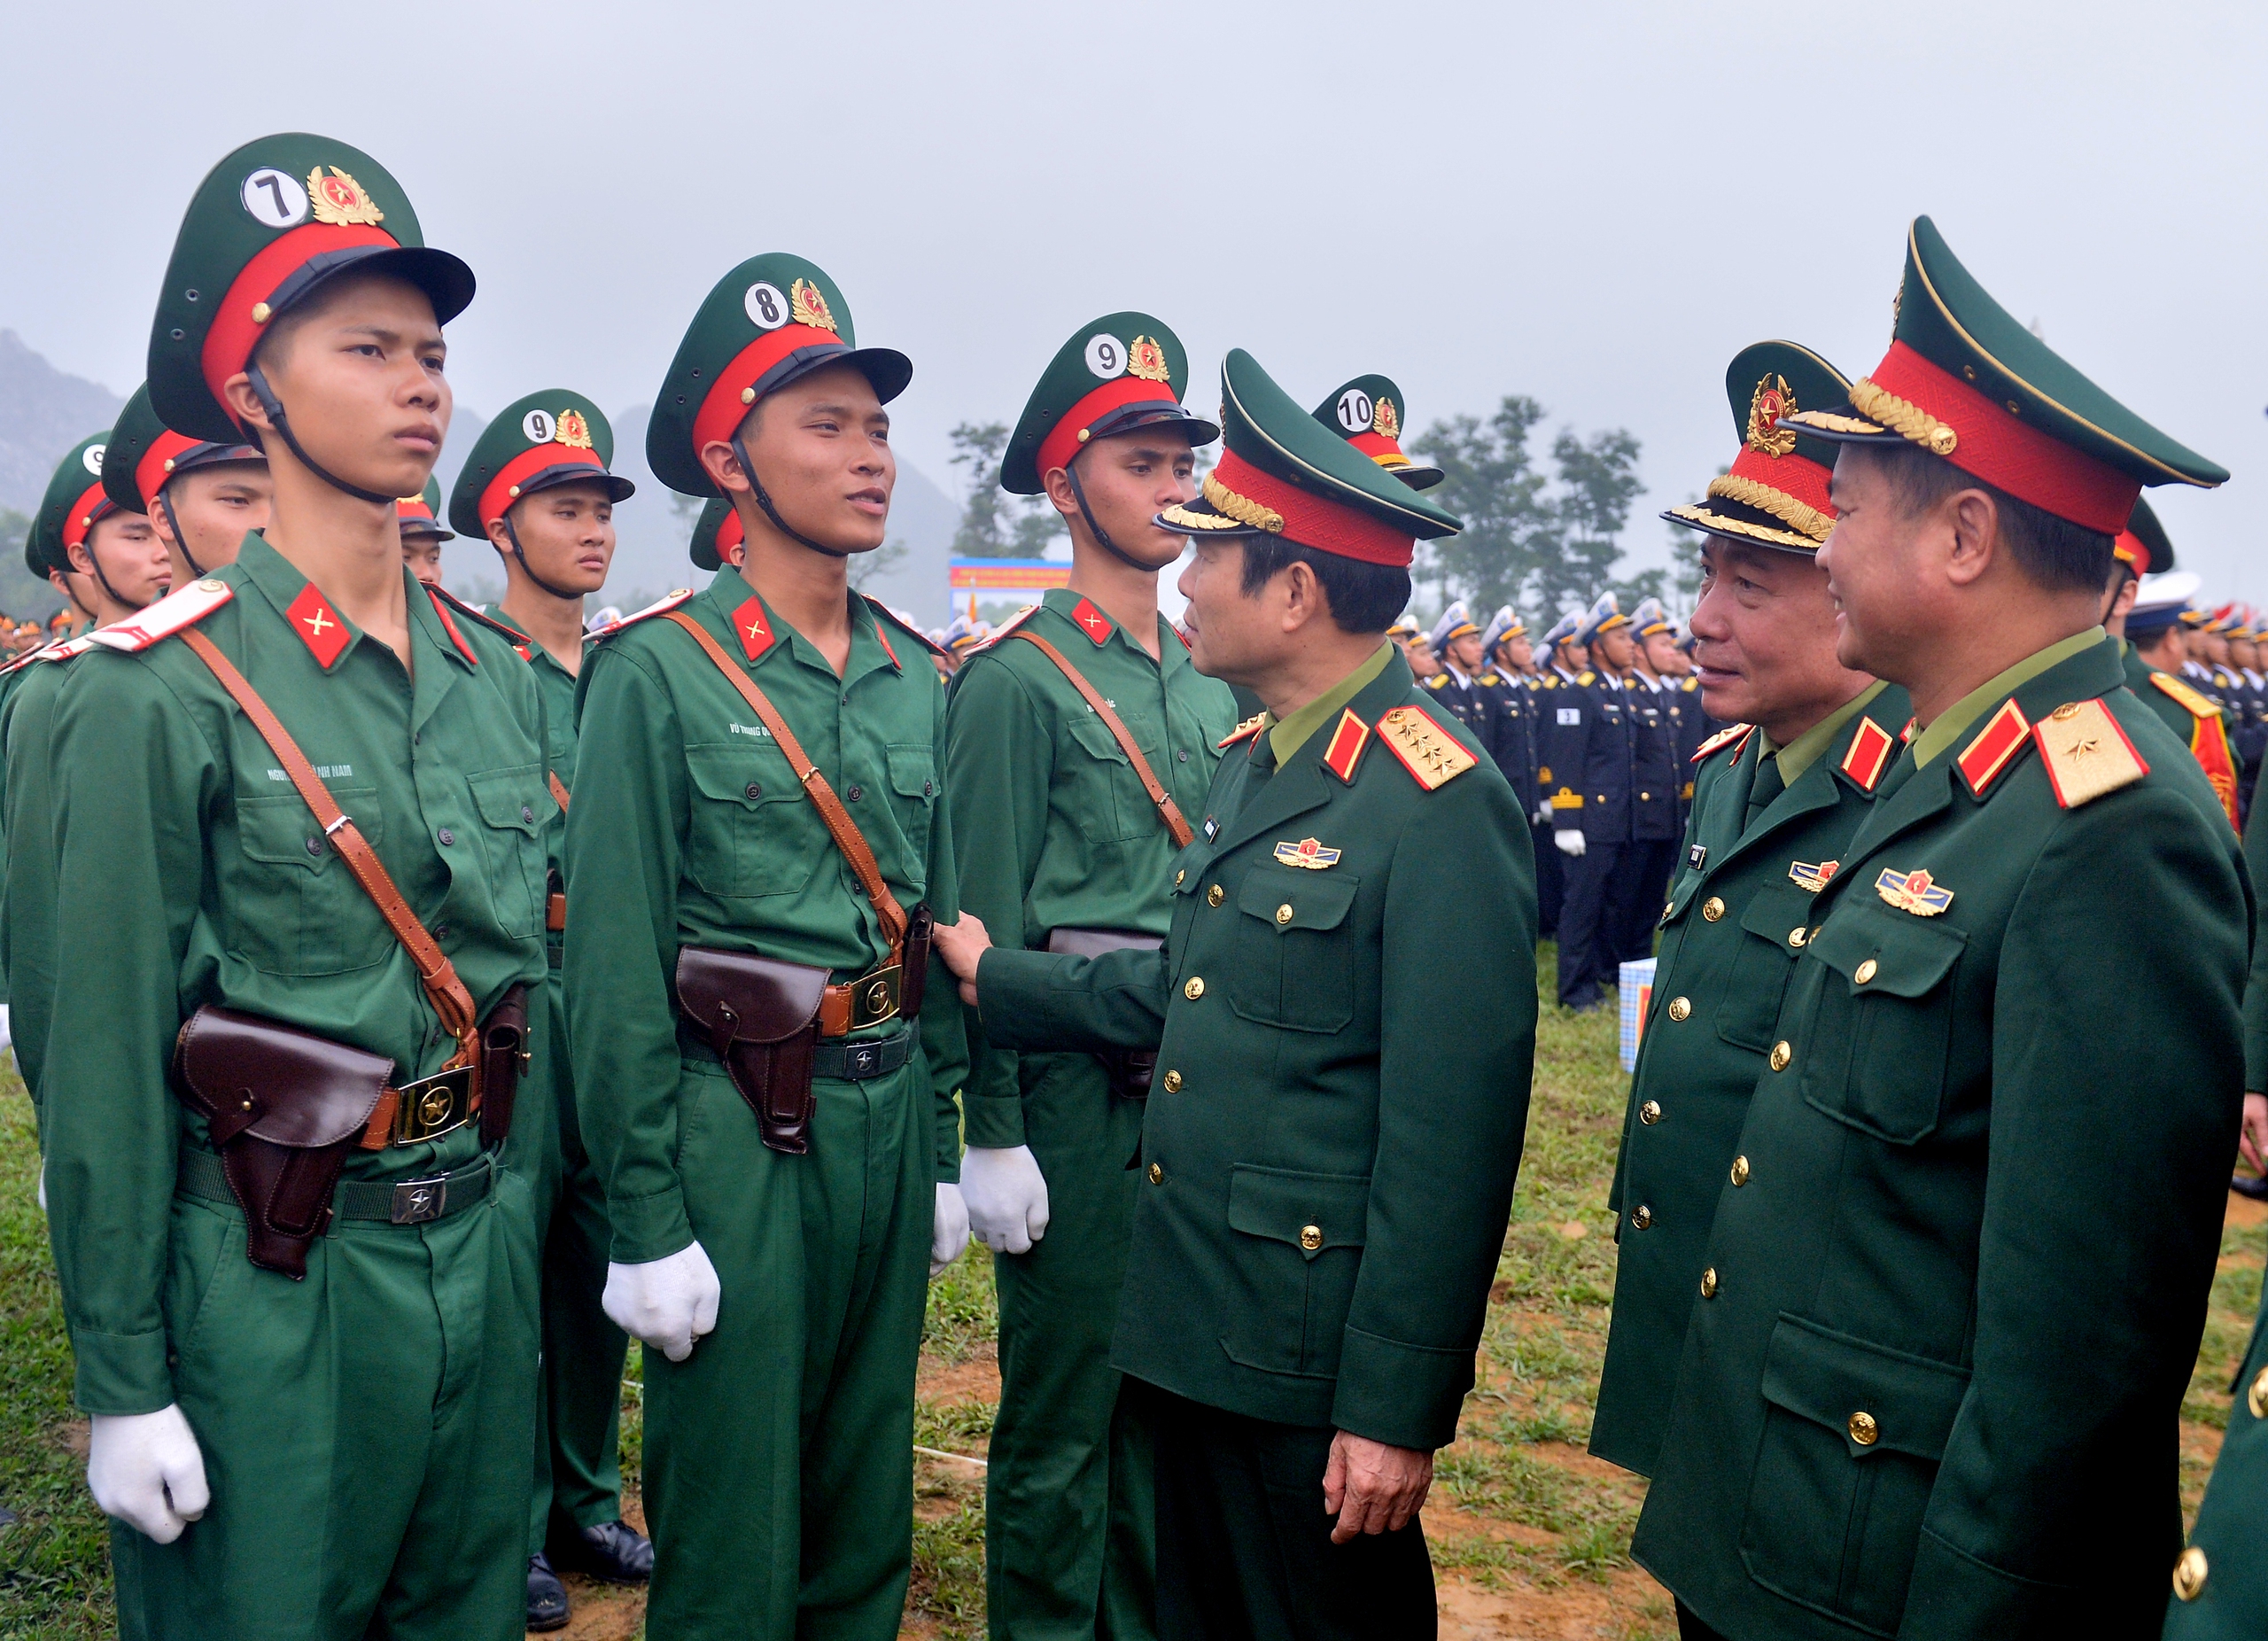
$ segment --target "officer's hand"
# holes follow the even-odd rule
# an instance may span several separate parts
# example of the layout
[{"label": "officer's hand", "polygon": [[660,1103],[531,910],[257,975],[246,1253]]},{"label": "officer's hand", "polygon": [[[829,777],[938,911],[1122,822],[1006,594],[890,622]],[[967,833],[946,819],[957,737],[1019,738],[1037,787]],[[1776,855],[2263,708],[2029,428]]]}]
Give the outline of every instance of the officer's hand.
[{"label": "officer's hand", "polygon": [[1586,849],[1585,835],[1578,828],[1564,828],[1554,831],[1554,841],[1557,847],[1565,854],[1572,858],[1579,858],[1584,855]]},{"label": "officer's hand", "polygon": [[2243,1096],[2241,1147],[2244,1158],[2259,1172],[2268,1176],[2268,1094],[2247,1092]]},{"label": "officer's hand", "polygon": [[933,947],[957,980],[963,1002],[974,1007],[977,1002],[975,981],[982,953],[992,945],[983,924],[975,914],[963,910],[956,924],[936,923],[933,929]]},{"label": "officer's hand", "polygon": [[1331,1536],[1334,1544],[1346,1544],[1360,1534],[1374,1534],[1402,1529],[1418,1513],[1429,1489],[1435,1458],[1432,1451],[1397,1447],[1341,1431],[1334,1435],[1323,1482],[1326,1512],[1339,1518]]},{"label": "officer's hand", "polygon": [[1549,803],[1539,804],[1533,816],[1534,823],[1540,828],[1552,825],[1554,819],[1554,813]]},{"label": "officer's hand", "polygon": [[929,1275],[935,1279],[964,1251],[970,1237],[969,1214],[960,1188],[951,1183],[936,1184]]},{"label": "officer's hand", "polygon": [[1023,1255],[1044,1235],[1051,1217],[1046,1182],[1029,1147],[1020,1146],[1009,1148],[968,1147],[962,1159],[961,1194],[966,1201],[971,1232],[978,1241],[998,1252]]},{"label": "officer's hand", "polygon": [[682,1362],[690,1355],[695,1342],[715,1328],[720,1298],[720,1283],[713,1264],[698,1241],[659,1260],[633,1264],[610,1263],[602,1303],[606,1315],[626,1333],[659,1349],[672,1362]]},{"label": "officer's hand", "polygon": [[88,1474],[89,1485],[98,1507],[162,1545],[181,1536],[188,1522],[199,1519],[209,1505],[210,1494],[199,1446],[177,1403],[148,1415],[92,1415]]}]

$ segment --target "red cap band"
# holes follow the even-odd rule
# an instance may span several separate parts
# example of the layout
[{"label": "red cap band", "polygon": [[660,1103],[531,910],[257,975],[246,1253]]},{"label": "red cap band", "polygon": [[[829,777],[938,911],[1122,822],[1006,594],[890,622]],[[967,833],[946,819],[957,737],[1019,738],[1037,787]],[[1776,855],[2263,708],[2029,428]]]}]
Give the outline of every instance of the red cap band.
[{"label": "red cap band", "polygon": [[136,469],[136,485],[146,509],[172,476],[173,460],[184,451],[196,447],[200,442],[166,428],[161,432]]},{"label": "red cap band", "polygon": [[421,496],[398,499],[396,504],[398,519],[419,519],[431,521],[436,517],[431,508]]},{"label": "red cap band", "polygon": [[741,546],[744,540],[744,525],[736,509],[731,509],[720,522],[715,536],[717,553],[721,563],[732,563],[729,556],[731,549]]},{"label": "red cap band", "polygon": [[1829,495],[1831,470],[1797,454],[1775,456],[1744,444],[1730,468],[1730,475],[1778,491],[1831,519],[1837,516]]},{"label": "red cap band", "polygon": [[752,407],[754,399],[744,400],[742,395],[790,354],[801,348],[823,345],[848,350],[839,333],[792,322],[757,337],[718,372],[694,421],[692,444],[697,460],[699,451],[712,442],[727,442]]},{"label": "red cap band", "polygon": [[84,542],[94,523],[115,509],[98,481],[89,486],[76,498],[63,520],[60,533],[62,543],[66,549]]},{"label": "red cap band", "polygon": [[1269,475],[1231,451],[1224,451],[1212,476],[1229,490],[1278,514],[1283,521],[1281,534],[1287,541],[1363,562],[1386,566],[1407,567],[1414,558],[1414,535],[1409,530],[1375,519],[1363,511],[1324,499]]},{"label": "red cap band", "polygon": [[2142,488],[2140,480],[2051,436],[1901,342],[1893,342],[1886,357],[1868,378],[1872,385],[1915,406],[1952,429],[1958,439],[1945,460],[2016,497],[2082,527],[2115,536],[2124,529]]},{"label": "red cap band", "polygon": [[2114,542],[2114,556],[2131,565],[2138,576],[2148,573],[2150,566],[2149,548],[2130,530],[2121,530]]},{"label": "red cap band", "polygon": [[215,401],[226,407],[221,387],[232,376],[245,369],[266,323],[253,317],[254,307],[264,303],[288,278],[317,255],[361,246],[400,248],[395,237],[378,227],[367,225],[341,226],[310,222],[277,237],[252,257],[232,282],[206,333],[199,362],[205,381]]},{"label": "red cap band", "polygon": [[1035,472],[1042,478],[1053,468],[1067,467],[1084,444],[1079,435],[1112,411],[1137,403],[1153,402],[1162,407],[1170,402],[1177,413],[1180,408],[1167,385],[1128,373],[1100,385],[1080,399],[1040,442],[1035,458]]},{"label": "red cap band", "polygon": [[[1385,456],[1400,458],[1393,466],[1409,465],[1410,461],[1395,439],[1373,432],[1353,434],[1347,440],[1353,447],[1367,455],[1375,462]],[[1380,461],[1382,466],[1388,464]]]},{"label": "red cap band", "polygon": [[588,466],[596,477],[605,477],[605,470],[593,451],[554,443],[531,447],[508,463],[481,492],[477,510],[484,526],[502,517],[519,498],[517,490],[523,481],[548,468],[565,465]]}]

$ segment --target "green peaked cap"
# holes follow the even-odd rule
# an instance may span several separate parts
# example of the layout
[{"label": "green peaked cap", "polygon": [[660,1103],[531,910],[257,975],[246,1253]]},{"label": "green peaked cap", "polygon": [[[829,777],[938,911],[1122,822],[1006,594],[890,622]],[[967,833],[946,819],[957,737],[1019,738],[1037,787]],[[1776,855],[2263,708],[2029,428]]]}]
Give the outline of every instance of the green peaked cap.
[{"label": "green peaked cap", "polygon": [[1195,536],[1278,534],[1298,544],[1377,564],[1408,565],[1414,539],[1439,539],[1462,529],[1459,518],[1421,497],[1292,401],[1247,351],[1233,348],[1223,363],[1221,417],[1226,450],[1219,465],[1207,475],[1200,498],[1159,514],[1160,525]]},{"label": "green peaked cap", "polygon": [[1869,376],[1854,384],[1847,405],[1801,409],[1790,420],[1798,431],[1841,442],[1912,442],[2027,502],[2084,527],[2116,535],[2142,486],[2179,482],[2210,488],[2228,479],[2227,471],[2157,430],[2088,379],[1992,299],[1953,255],[1926,215],[1909,227],[1890,353]]},{"label": "green peaked cap", "polygon": [[730,523],[732,543],[737,543],[742,534],[740,524],[730,499],[719,496],[711,498],[704,503],[696,522],[689,545],[689,557],[697,567],[710,571],[721,569],[723,563],[720,533]]},{"label": "green peaked cap", "polygon": [[243,437],[218,394],[221,384],[245,366],[267,323],[345,271],[380,271],[406,280],[426,292],[439,323],[447,323],[470,302],[475,283],[470,269],[454,255],[424,246],[416,212],[396,180],[369,154],[335,139],[302,132],[262,136],[233,151],[211,171],[190,199],[167,269],[151,334],[147,374],[152,405],[166,425],[194,439],[236,443]]},{"label": "green peaked cap", "polygon": [[820,368],[844,362],[863,372],[885,404],[905,390],[913,371],[910,359],[892,349],[857,347],[850,307],[833,280],[814,264],[793,254],[774,253],[747,259],[718,282],[695,312],[665,376],[647,429],[647,461],[657,478],[679,493],[706,497],[720,494],[697,457],[704,443],[730,439],[757,400]]},{"label": "green peaked cap", "polygon": [[[145,382],[128,399],[111,432],[102,470],[105,493],[114,505],[129,511],[145,511],[174,475],[200,467],[234,462],[266,462],[262,450],[242,443],[192,440],[172,432],[157,416]],[[154,455],[160,460],[147,475],[142,470]]]},{"label": "green peaked cap", "polygon": [[441,494],[437,477],[430,476],[419,496],[398,498],[396,502],[398,528],[402,533],[434,535],[444,541],[456,539],[443,523]]},{"label": "green peaked cap", "polygon": [[1445,476],[1438,466],[1414,461],[1403,449],[1400,441],[1407,425],[1407,399],[1395,382],[1382,375],[1367,373],[1342,384],[1313,409],[1313,418],[1413,489],[1426,490],[1441,483]]},{"label": "green peaked cap", "polygon": [[567,483],[598,482],[607,488],[610,500],[617,502],[635,493],[633,482],[609,471],[615,445],[610,423],[592,401],[570,390],[556,388],[532,393],[509,404],[489,423],[470,453],[450,491],[448,522],[460,534],[485,539],[487,519],[502,516],[522,496]]},{"label": "green peaked cap", "polygon": [[1067,464],[1091,439],[1107,437],[1139,427],[1177,424],[1192,446],[1209,444],[1221,435],[1218,426],[1188,412],[1181,403],[1189,382],[1185,349],[1171,329],[1150,315],[1130,310],[1103,316],[1082,327],[1059,349],[1030,395],[1004,452],[1000,486],[1014,494],[1038,495],[1046,469]]},{"label": "green peaked cap", "polygon": [[1709,481],[1704,502],[1671,507],[1660,515],[1667,522],[1788,550],[1814,552],[1825,541],[1835,518],[1828,495],[1837,446],[1785,419],[1802,411],[1845,405],[1852,385],[1835,367],[1807,347],[1776,339],[1752,345],[1734,356],[1724,380],[1739,448],[1730,471]]},{"label": "green peaked cap", "polygon": [[[111,433],[105,430],[82,439],[67,453],[51,474],[25,543],[25,562],[34,577],[43,581],[50,571],[68,572],[71,568],[66,542],[82,540],[93,523],[117,509],[102,485]],[[141,512],[139,505],[125,510]]]}]

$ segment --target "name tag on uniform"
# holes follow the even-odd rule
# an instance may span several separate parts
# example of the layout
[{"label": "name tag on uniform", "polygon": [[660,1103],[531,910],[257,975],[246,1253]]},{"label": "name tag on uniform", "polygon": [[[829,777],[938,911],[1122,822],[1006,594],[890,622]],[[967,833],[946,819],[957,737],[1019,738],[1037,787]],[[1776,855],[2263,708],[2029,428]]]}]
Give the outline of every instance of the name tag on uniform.
[{"label": "name tag on uniform", "polygon": [[1580,725],[1581,719],[1581,709],[1562,707],[1557,710],[1557,721],[1559,726],[1565,727]]},{"label": "name tag on uniform", "polygon": [[1211,816],[1208,816],[1202,825],[1203,835],[1208,842],[1216,840],[1219,829],[1217,821]]},{"label": "name tag on uniform", "polygon": [[1708,852],[1705,845],[1695,844],[1689,849],[1688,855],[1689,867],[1697,871],[1704,867]]}]

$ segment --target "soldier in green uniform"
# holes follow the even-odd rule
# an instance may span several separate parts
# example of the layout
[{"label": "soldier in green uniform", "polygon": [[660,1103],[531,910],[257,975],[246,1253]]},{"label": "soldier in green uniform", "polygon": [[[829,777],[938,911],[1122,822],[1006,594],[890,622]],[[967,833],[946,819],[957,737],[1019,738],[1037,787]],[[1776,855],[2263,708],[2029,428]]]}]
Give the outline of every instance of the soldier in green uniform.
[{"label": "soldier in green uniform", "polygon": [[1804,945],[1813,897],[1831,877],[1894,755],[1911,709],[1904,691],[1843,667],[1837,658],[1835,608],[1814,556],[1836,517],[1828,493],[1834,447],[1778,425],[1788,408],[1841,404],[1850,384],[1813,352],[1775,340],[1741,350],[1725,378],[1740,452],[1700,502],[1670,509],[1665,519],[1704,533],[1702,595],[1691,618],[1707,712],[1734,725],[1700,748],[1691,812],[1663,920],[1664,932],[1610,1201],[1619,1217],[1615,1296],[1589,1450],[1643,1475],[1655,1468],[1718,1196],[1728,1180],[1744,1186],[1749,1165],[1736,1151],[1751,1093],[1765,1069],[1781,996]]},{"label": "soldier in green uniform", "polygon": [[[1158,512],[1195,497],[1194,450],[1219,432],[1183,408],[1186,357],[1176,333],[1150,315],[1123,311],[1084,325],[1055,354],[1033,391],[1006,449],[1000,484],[1014,494],[1045,494],[1072,537],[1073,576],[968,656],[955,678],[948,714],[945,783],[953,820],[961,905],[1012,945],[1040,951],[1158,942],[1170,921],[1169,875],[1236,719],[1227,687],[1196,672],[1184,642],[1156,612],[1157,575],[1183,555],[1185,538],[1154,524]],[[1148,1067],[1118,1056],[993,1047],[973,1012],[961,1185],[974,1236],[996,1252],[1002,1396],[990,1449],[986,1514],[988,1620],[995,1637],[1128,1637],[1153,1635],[1153,1489],[1146,1433],[1126,1408],[1107,1357],[1124,1272]]]},{"label": "soldier in green uniform", "polygon": [[423,584],[438,587],[442,585],[441,545],[456,536],[444,526],[439,516],[441,501],[437,479],[429,479],[426,488],[417,495],[398,499],[396,505],[398,525],[405,561],[414,576]]},{"label": "soldier in green uniform", "polygon": [[568,816],[565,975],[583,1141],[604,1186],[612,1235],[604,1306],[645,1351],[644,1499],[656,1555],[647,1625],[657,1641],[694,1635],[895,1637],[910,1573],[913,1388],[929,1267],[965,1244],[955,1100],[967,1062],[960,1015],[948,983],[924,987],[927,909],[956,914],[950,819],[941,799],[944,688],[918,634],[848,587],[849,560],[883,543],[895,470],[885,409],[913,372],[903,354],[855,346],[849,308],[831,278],[803,258],[767,253],[739,264],[700,306],[664,379],[648,434],[649,464],[673,490],[730,499],[744,538],[702,593],[680,592],[601,634],[579,677],[579,784]]},{"label": "soldier in green uniform", "polygon": [[[651,1574],[651,1546],[622,1520],[617,1420],[626,1336],[602,1310],[609,1237],[604,1195],[579,1138],[568,1053],[562,972],[566,900],[555,858],[546,921],[552,1024],[548,1086],[526,1090],[516,1113],[514,1164],[531,1178],[543,1267],[543,1365],[530,1522],[527,1623],[532,1630],[562,1628],[571,1616],[569,1598],[552,1562],[614,1583],[641,1583]],[[501,603],[475,608],[443,594],[454,610],[500,632],[533,669],[545,703],[554,797],[566,806],[576,777],[575,688],[583,657],[583,599],[603,585],[615,547],[612,508],[634,492],[633,482],[610,471],[614,443],[608,420],[587,398],[555,388],[517,400],[490,422],[462,465],[450,495],[450,521],[464,535],[485,537],[499,553],[508,586]],[[555,857],[564,817],[550,836]]]},{"label": "soldier in green uniform", "polygon": [[423,242],[408,198],[369,155],[324,136],[284,134],[251,143],[221,160],[193,197],[167,268],[150,341],[149,392],[163,424],[197,439],[259,442],[276,481],[268,528],[243,539],[236,563],[100,632],[63,679],[50,761],[59,867],[82,938],[61,940],[47,1072],[50,1222],[82,1406],[92,1415],[89,1486],[108,1513],[122,1632],[132,1637],[506,1637],[518,1633],[535,1383],[535,1261],[525,1182],[498,1164],[518,1062],[541,1014],[543,837],[555,808],[544,783],[542,709],[533,680],[502,640],[433,601],[402,569],[392,501],[424,483],[450,419],[440,326],[470,300],[471,271]]},{"label": "soldier in green uniform", "polygon": [[144,513],[170,556],[170,586],[179,587],[232,562],[245,534],[265,527],[274,489],[264,455],[255,445],[195,439],[167,428],[157,416],[145,384],[128,399],[112,432],[104,470],[104,491],[122,511]]},{"label": "soldier in green uniform", "polygon": [[1685,1604],[1689,1634],[1752,1637],[2134,1635],[2155,1625],[2180,1541],[2178,1418],[2215,1271],[2241,1069],[2239,1007],[2253,929],[2250,883],[2212,791],[2162,724],[2124,689],[2121,655],[2098,623],[2113,541],[2143,483],[2218,484],[2227,476],[2105,395],[1984,292],[1924,217],[1913,223],[1891,351],[1842,406],[1798,408],[1781,424],[1841,442],[1831,493],[1838,517],[1820,556],[1838,607],[1837,657],[1908,689],[1918,725],[1812,904],[1736,1151],[1749,1167],[1720,1190],[1669,1415],[1632,1553]]},{"label": "soldier in green uniform", "polygon": [[[1196,501],[1161,515],[1197,543],[1181,581],[1197,665],[1257,689],[1269,711],[1234,736],[1171,879],[1175,914],[1164,949],[1084,958],[989,946],[974,917],[938,936],[993,1042],[1156,1050],[1158,1072],[1144,1122],[1140,1193],[1111,1359],[1142,1386],[1157,1448],[1159,1628],[1161,1636],[1379,1637],[1431,1633],[1434,1600],[1418,1510],[1466,1390],[1520,1151],[1535,1027],[1534,890],[1524,817],[1493,761],[1402,672],[1384,628],[1406,602],[1413,537],[1448,535],[1457,522],[1323,431],[1239,349],[1223,368],[1226,450]],[[1458,952],[1457,1054],[1440,1054],[1444,1019],[1434,952]]]}]

